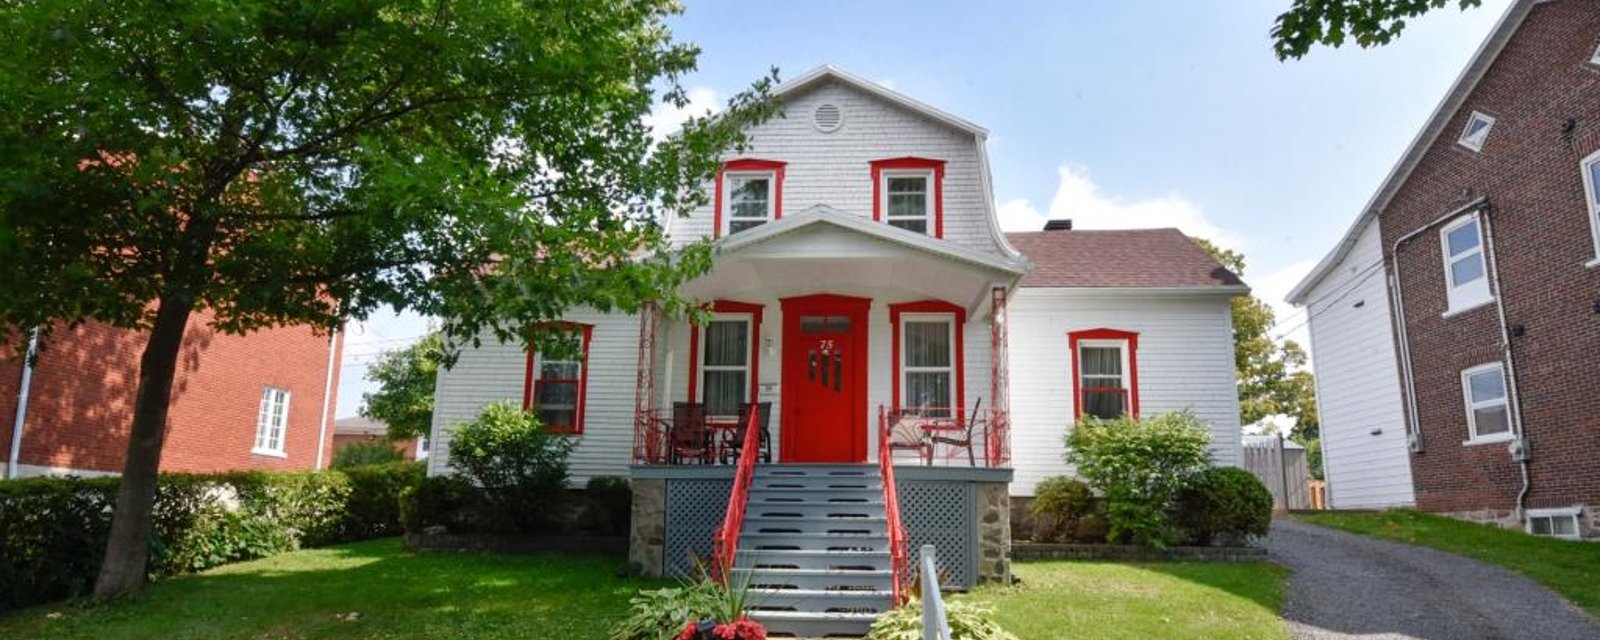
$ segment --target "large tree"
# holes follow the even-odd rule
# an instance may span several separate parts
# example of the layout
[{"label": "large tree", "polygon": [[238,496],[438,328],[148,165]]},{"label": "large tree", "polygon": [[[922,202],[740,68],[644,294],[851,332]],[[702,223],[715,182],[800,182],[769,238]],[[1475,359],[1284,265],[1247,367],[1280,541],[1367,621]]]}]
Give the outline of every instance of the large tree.
[{"label": "large tree", "polygon": [[0,330],[14,332],[95,322],[145,332],[123,474],[96,596],[136,593],[144,587],[155,485],[180,347],[191,320],[231,334],[296,323],[331,330],[382,305],[451,319],[445,329],[453,343],[525,339],[575,304],[628,311],[654,299],[670,312],[684,308],[673,288],[710,264],[706,245],[669,254],[658,220],[699,204],[722,151],[741,145],[743,124],[771,115],[767,77],[734,98],[720,117],[691,119],[679,134],[656,145],[643,118],[662,100],[681,107],[688,103],[678,80],[696,66],[697,48],[674,40],[662,21],[679,10],[675,0],[126,0],[84,3],[73,0],[17,0],[0,7],[0,158],[0,214],[12,234],[0,242]]},{"label": "large tree", "polygon": [[378,391],[363,394],[362,415],[382,421],[387,425],[387,437],[392,440],[409,440],[428,435],[433,416],[435,384],[438,370],[445,357],[443,337],[437,332],[430,332],[410,345],[397,349],[385,351],[366,373],[366,379],[379,384]]},{"label": "large tree", "polygon": [[1407,20],[1448,5],[1457,5],[1463,10],[1481,5],[1481,0],[1294,0],[1292,7],[1277,18],[1271,33],[1275,53],[1280,60],[1304,57],[1316,43],[1338,48],[1349,39],[1364,48],[1387,44],[1400,34],[1407,25]]},{"label": "large tree", "polygon": [[[1296,420],[1295,434],[1316,428],[1317,420],[1314,388],[1310,372],[1303,370],[1308,360],[1304,349],[1293,340],[1278,341],[1270,334],[1276,323],[1275,314],[1269,305],[1255,296],[1241,296],[1232,300],[1233,335],[1235,344],[1235,363],[1239,394],[1241,424],[1250,425],[1272,415],[1286,415]],[[1219,247],[1203,239],[1197,239],[1201,246],[1226,267],[1242,277],[1246,268],[1243,253]]]}]

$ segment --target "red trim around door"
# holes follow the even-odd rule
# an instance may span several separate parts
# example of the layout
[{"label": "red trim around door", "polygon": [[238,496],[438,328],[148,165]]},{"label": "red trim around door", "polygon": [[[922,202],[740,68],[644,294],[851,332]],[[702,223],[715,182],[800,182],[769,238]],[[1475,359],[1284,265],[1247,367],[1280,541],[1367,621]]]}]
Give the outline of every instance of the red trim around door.
[{"label": "red trim around door", "polygon": [[819,462],[864,462],[867,458],[869,388],[868,383],[868,359],[870,332],[868,320],[872,299],[830,294],[814,294],[780,299],[783,317],[784,355],[781,369],[784,380],[781,386],[783,416],[780,431],[780,460],[806,462],[795,458],[796,444],[799,430],[791,427],[799,415],[800,403],[795,400],[805,368],[801,362],[790,357],[791,340],[801,340],[800,320],[803,315],[845,315],[851,318],[853,339],[859,341],[853,348],[855,355],[848,370],[854,382],[857,397],[850,407],[848,451],[839,451],[836,458]]},{"label": "red trim around door", "polygon": [[882,221],[884,217],[882,202],[882,173],[886,170],[928,170],[932,172],[934,203],[933,212],[933,237],[943,238],[943,183],[946,161],[942,160],[913,157],[903,157],[870,161],[873,199],[873,221]]},{"label": "red trim around door", "polygon": [[[764,305],[760,304],[718,299],[707,305],[711,313],[747,313],[751,315],[750,344],[750,380],[748,402],[757,402],[759,389],[760,353],[759,348]],[[699,378],[700,337],[701,329],[698,325],[690,324],[690,354],[688,390],[689,402],[700,402],[697,395]]]},{"label": "red trim around door", "polygon": [[768,171],[773,173],[773,221],[781,219],[783,211],[782,202],[786,162],[747,158],[727,161],[717,171],[714,188],[714,221],[713,238],[722,236],[724,185],[723,172],[749,171],[753,172]]},{"label": "red trim around door", "polygon": [[889,308],[892,331],[892,390],[893,406],[897,411],[901,406],[902,361],[901,356],[901,313],[953,314],[955,395],[956,405],[954,415],[959,419],[965,415],[965,368],[964,329],[966,322],[966,310],[958,305],[940,300],[919,301],[891,304]]},{"label": "red trim around door", "polygon": [[[581,361],[576,402],[573,425],[547,425],[552,432],[581,435],[584,429],[587,381],[589,376],[589,353],[592,336],[593,326],[588,324],[561,321],[549,323],[549,326],[563,328],[570,331],[581,331]],[[522,404],[522,408],[526,411],[532,409],[536,380],[535,365],[538,351],[530,346],[526,351],[525,377]]]},{"label": "red trim around door", "polygon": [[1079,348],[1079,342],[1083,340],[1113,340],[1126,342],[1129,367],[1129,386],[1125,408],[1131,418],[1138,419],[1140,415],[1140,401],[1137,357],[1139,333],[1135,332],[1106,328],[1073,331],[1068,334],[1070,351],[1073,400],[1075,420],[1083,417]]}]

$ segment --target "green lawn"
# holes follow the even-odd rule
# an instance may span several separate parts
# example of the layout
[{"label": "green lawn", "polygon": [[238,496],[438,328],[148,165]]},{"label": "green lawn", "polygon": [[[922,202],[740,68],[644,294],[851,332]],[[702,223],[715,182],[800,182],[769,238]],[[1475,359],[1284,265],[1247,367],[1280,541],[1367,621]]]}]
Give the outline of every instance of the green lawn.
[{"label": "green lawn", "polygon": [[478,554],[411,554],[403,551],[397,538],[280,555],[155,584],[142,601],[100,606],[57,605],[34,608],[0,620],[0,638],[99,639],[360,638],[555,638],[579,640],[604,640],[612,623],[626,612],[627,600],[641,587],[663,584],[615,577],[623,560],[613,557],[536,556],[497,556]]},{"label": "green lawn", "polygon": [[1166,563],[1132,564],[1092,562],[1052,561],[1019,563],[1013,567],[1023,584],[1013,587],[981,587],[966,597],[992,605],[1002,626],[1026,640],[1050,640],[1068,638],[1143,639],[1182,638],[1277,639],[1289,637],[1279,616],[1287,570],[1272,563]]},{"label": "green lawn", "polygon": [[1429,547],[1470,557],[1510,569],[1552,589],[1592,614],[1600,617],[1600,582],[1594,578],[1600,575],[1600,544],[1536,537],[1514,531],[1406,510],[1392,510],[1381,512],[1330,512],[1299,515],[1303,521],[1358,533]]}]

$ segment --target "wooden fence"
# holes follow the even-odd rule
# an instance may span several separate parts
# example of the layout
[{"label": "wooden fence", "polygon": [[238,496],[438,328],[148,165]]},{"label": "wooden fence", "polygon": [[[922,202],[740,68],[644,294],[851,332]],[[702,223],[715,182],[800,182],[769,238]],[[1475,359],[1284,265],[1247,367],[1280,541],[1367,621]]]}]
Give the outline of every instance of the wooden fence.
[{"label": "wooden fence", "polygon": [[1322,508],[1319,503],[1324,503],[1312,488],[1312,480],[1305,450],[1296,446],[1286,447],[1284,439],[1280,436],[1271,438],[1249,438],[1243,448],[1242,467],[1257,477],[1273,494],[1275,510],[1299,510]]}]

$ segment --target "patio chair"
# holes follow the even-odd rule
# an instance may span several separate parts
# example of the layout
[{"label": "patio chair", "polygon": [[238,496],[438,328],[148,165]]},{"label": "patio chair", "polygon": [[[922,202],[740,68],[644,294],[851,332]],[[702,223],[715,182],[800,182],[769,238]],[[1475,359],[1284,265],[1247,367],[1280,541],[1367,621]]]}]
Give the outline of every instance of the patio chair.
[{"label": "patio chair", "polygon": [[690,459],[699,464],[709,464],[713,458],[713,451],[710,431],[706,423],[705,405],[701,403],[675,402],[673,406],[673,418],[669,431],[669,464],[684,464]]},{"label": "patio chair", "polygon": [[916,452],[926,465],[931,465],[932,459],[932,444],[928,441],[919,416],[912,412],[897,410],[889,415],[889,443],[891,459],[895,450],[911,450]]},{"label": "patio chair", "polygon": [[969,466],[976,467],[975,454],[973,448],[977,439],[974,435],[977,431],[976,427],[981,421],[978,417],[982,402],[981,396],[975,405],[972,413],[964,420],[958,419],[955,429],[936,431],[929,439],[930,450],[940,444],[953,447],[966,449],[969,460]]},{"label": "patio chair", "polygon": [[757,420],[760,431],[759,440],[759,457],[761,462],[770,463],[772,459],[771,452],[770,424],[771,402],[746,403],[739,403],[737,426],[729,431],[723,446],[722,462],[727,465],[740,457],[743,444],[745,441],[750,413],[753,407],[758,413]]}]

